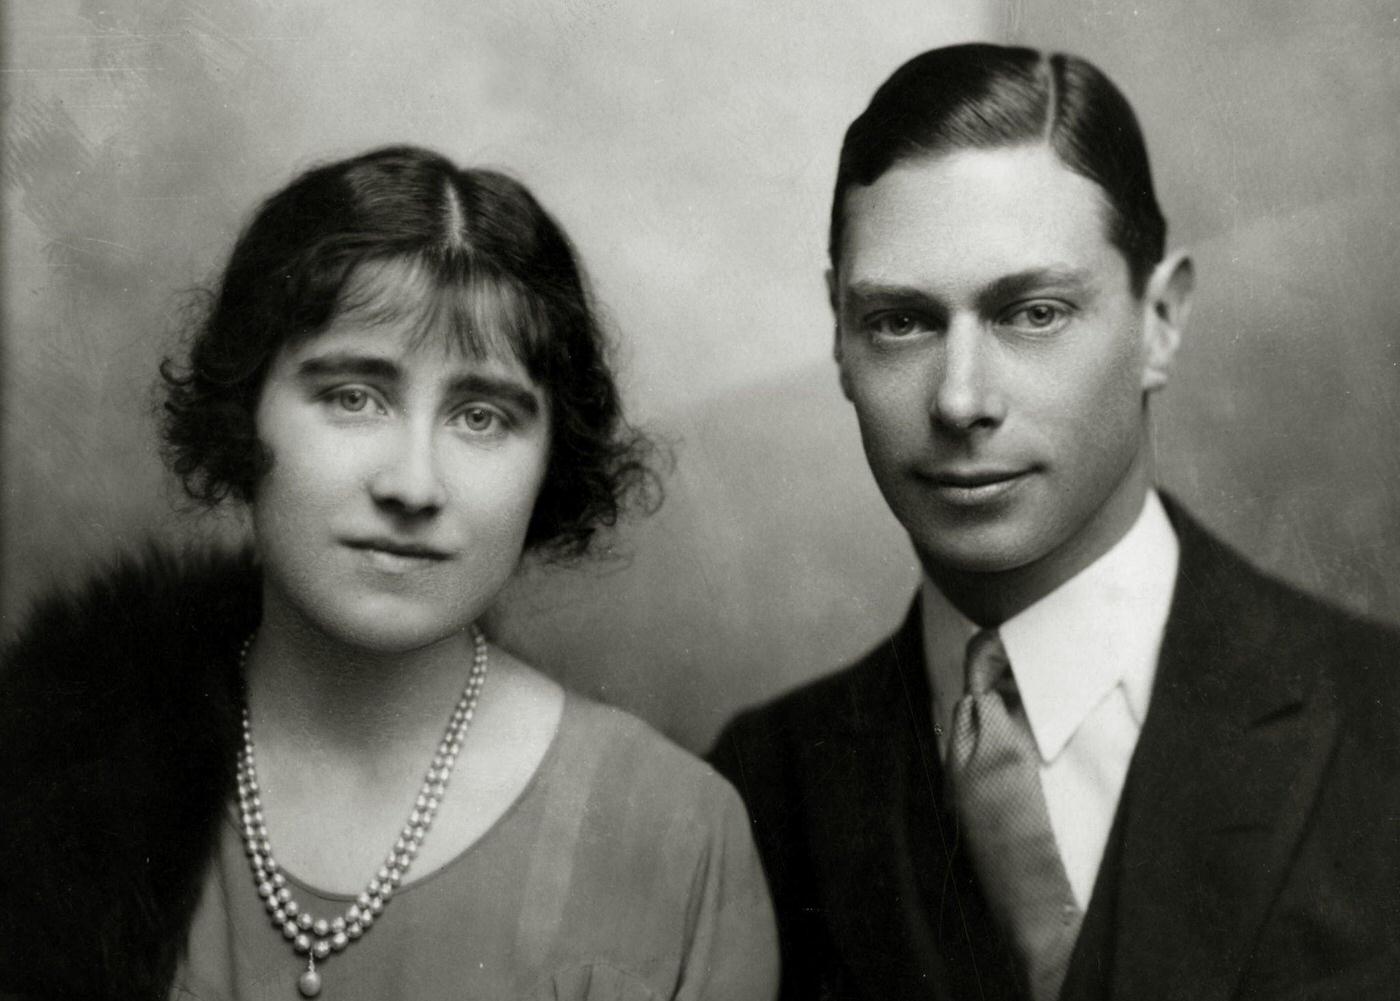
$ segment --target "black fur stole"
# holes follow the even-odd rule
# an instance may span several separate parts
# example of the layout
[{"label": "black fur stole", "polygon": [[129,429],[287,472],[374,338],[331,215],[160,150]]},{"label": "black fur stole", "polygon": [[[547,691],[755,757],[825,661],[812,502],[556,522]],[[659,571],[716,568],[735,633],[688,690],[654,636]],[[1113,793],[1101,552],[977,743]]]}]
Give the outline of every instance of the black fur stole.
[{"label": "black fur stole", "polygon": [[122,561],[82,590],[41,601],[20,636],[0,654],[0,992],[9,998],[165,999],[217,838],[220,811],[232,791],[241,699],[236,652],[259,616],[258,576],[248,556],[210,555],[177,557],[154,551]]}]

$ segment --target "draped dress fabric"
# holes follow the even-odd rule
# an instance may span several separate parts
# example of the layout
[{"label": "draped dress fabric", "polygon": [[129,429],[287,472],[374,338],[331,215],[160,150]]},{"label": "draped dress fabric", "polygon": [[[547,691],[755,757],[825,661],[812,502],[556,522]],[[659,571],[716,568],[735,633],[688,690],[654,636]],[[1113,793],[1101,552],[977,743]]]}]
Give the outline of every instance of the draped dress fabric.
[{"label": "draped dress fabric", "polygon": [[[765,1001],[776,993],[777,959],[773,917],[744,809],[732,788],[707,767],[623,712],[569,694],[557,732],[533,778],[504,815],[476,842],[441,869],[406,884],[365,937],[320,964],[324,1001],[475,999],[534,1001]],[[306,965],[266,917],[231,814],[206,880],[171,998],[189,1001],[292,1001],[298,998],[296,979]],[[351,898],[320,892],[287,873],[297,899],[317,916],[343,913]]]}]

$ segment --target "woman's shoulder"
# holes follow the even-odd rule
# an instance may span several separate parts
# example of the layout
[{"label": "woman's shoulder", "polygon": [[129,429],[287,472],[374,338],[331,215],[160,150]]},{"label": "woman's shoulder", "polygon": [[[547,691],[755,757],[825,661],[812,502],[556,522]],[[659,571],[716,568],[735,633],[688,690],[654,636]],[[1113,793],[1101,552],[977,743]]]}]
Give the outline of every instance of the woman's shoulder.
[{"label": "woman's shoulder", "polygon": [[717,830],[737,810],[742,818],[742,807],[732,786],[707,763],[666,737],[648,723],[626,711],[571,692],[567,695],[560,727],[560,766],[574,773],[572,781],[586,780],[596,796],[617,799],[626,813],[652,815],[669,823],[689,820],[694,827]]},{"label": "woman's shoulder", "polygon": [[639,717],[625,710],[571,691],[566,694],[563,722],[575,731],[577,740],[592,746],[600,753],[637,762],[638,775],[651,775],[662,781],[680,778],[696,781],[704,786],[727,788],[729,784],[698,756],[682,747]]},{"label": "woman's shoulder", "polygon": [[[546,846],[550,858],[568,858],[574,899],[587,902],[588,926],[578,929],[577,955],[591,961],[571,972],[595,978],[598,956],[627,971],[648,971],[645,983],[673,985],[652,996],[671,996],[676,983],[687,983],[676,997],[771,998],[776,980],[776,942],[771,910],[745,810],[736,793],[711,767],[630,713],[571,694],[567,699],[557,752],[564,788],[582,790],[578,825],[544,825],[576,832],[571,851],[553,843]],[[588,948],[596,925],[611,940],[595,949]],[[550,981],[558,996],[583,996],[558,991],[567,984],[557,977]],[[619,929],[630,946],[618,947]]]}]

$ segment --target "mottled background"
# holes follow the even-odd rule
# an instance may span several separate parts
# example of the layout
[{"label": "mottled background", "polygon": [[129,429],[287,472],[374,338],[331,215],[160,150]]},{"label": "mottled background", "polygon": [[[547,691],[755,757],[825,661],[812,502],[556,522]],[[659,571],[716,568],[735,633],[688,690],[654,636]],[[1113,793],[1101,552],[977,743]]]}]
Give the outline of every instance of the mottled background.
[{"label": "mottled background", "polygon": [[495,618],[500,636],[569,683],[633,709],[691,747],[702,747],[732,710],[837,665],[866,647],[900,618],[917,573],[911,551],[872,484],[828,357],[831,332],[821,279],[828,199],[840,135],[882,78],[911,53],[977,37],[1064,48],[1093,58],[1123,86],[1143,117],[1174,242],[1197,249],[1200,296],[1177,375],[1156,414],[1162,481],[1266,567],[1354,608],[1400,621],[1400,458],[1392,434],[1400,414],[1400,21],[1390,0],[1080,3],[783,0],[695,4],[674,0],[477,0],[473,4],[242,0],[19,0],[4,6],[3,380],[0,384],[0,633],[12,630],[37,592],[144,538],[238,533],[238,519],[181,516],[159,466],[150,416],[154,365],[179,337],[183,292],[210,280],[252,204],[311,163],[389,141],[414,141],[519,175],[555,213],[580,246],[616,337],[630,411],[678,445],[666,508],[618,539],[629,560],[577,570],[526,572]]}]

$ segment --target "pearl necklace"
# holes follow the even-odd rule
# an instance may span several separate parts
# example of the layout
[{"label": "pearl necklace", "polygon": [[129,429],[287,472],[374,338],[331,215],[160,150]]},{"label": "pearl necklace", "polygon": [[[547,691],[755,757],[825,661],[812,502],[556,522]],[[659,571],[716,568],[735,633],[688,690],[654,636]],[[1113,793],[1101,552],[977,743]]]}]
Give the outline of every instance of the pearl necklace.
[{"label": "pearl necklace", "polygon": [[[237,763],[237,788],[242,834],[259,897],[263,900],[273,924],[300,954],[307,956],[307,967],[298,980],[298,990],[306,998],[318,996],[323,982],[315,963],[345,949],[369,930],[407,874],[434,819],[474,714],[487,669],[487,642],[482,632],[473,624],[474,657],[465,688],[454,709],[406,823],[379,870],[345,913],[330,920],[314,917],[294,899],[285,874],[273,855],[262,811],[249,712],[245,704],[242,715],[243,747]],[[238,661],[241,674],[253,639],[251,634],[242,645]]]}]

